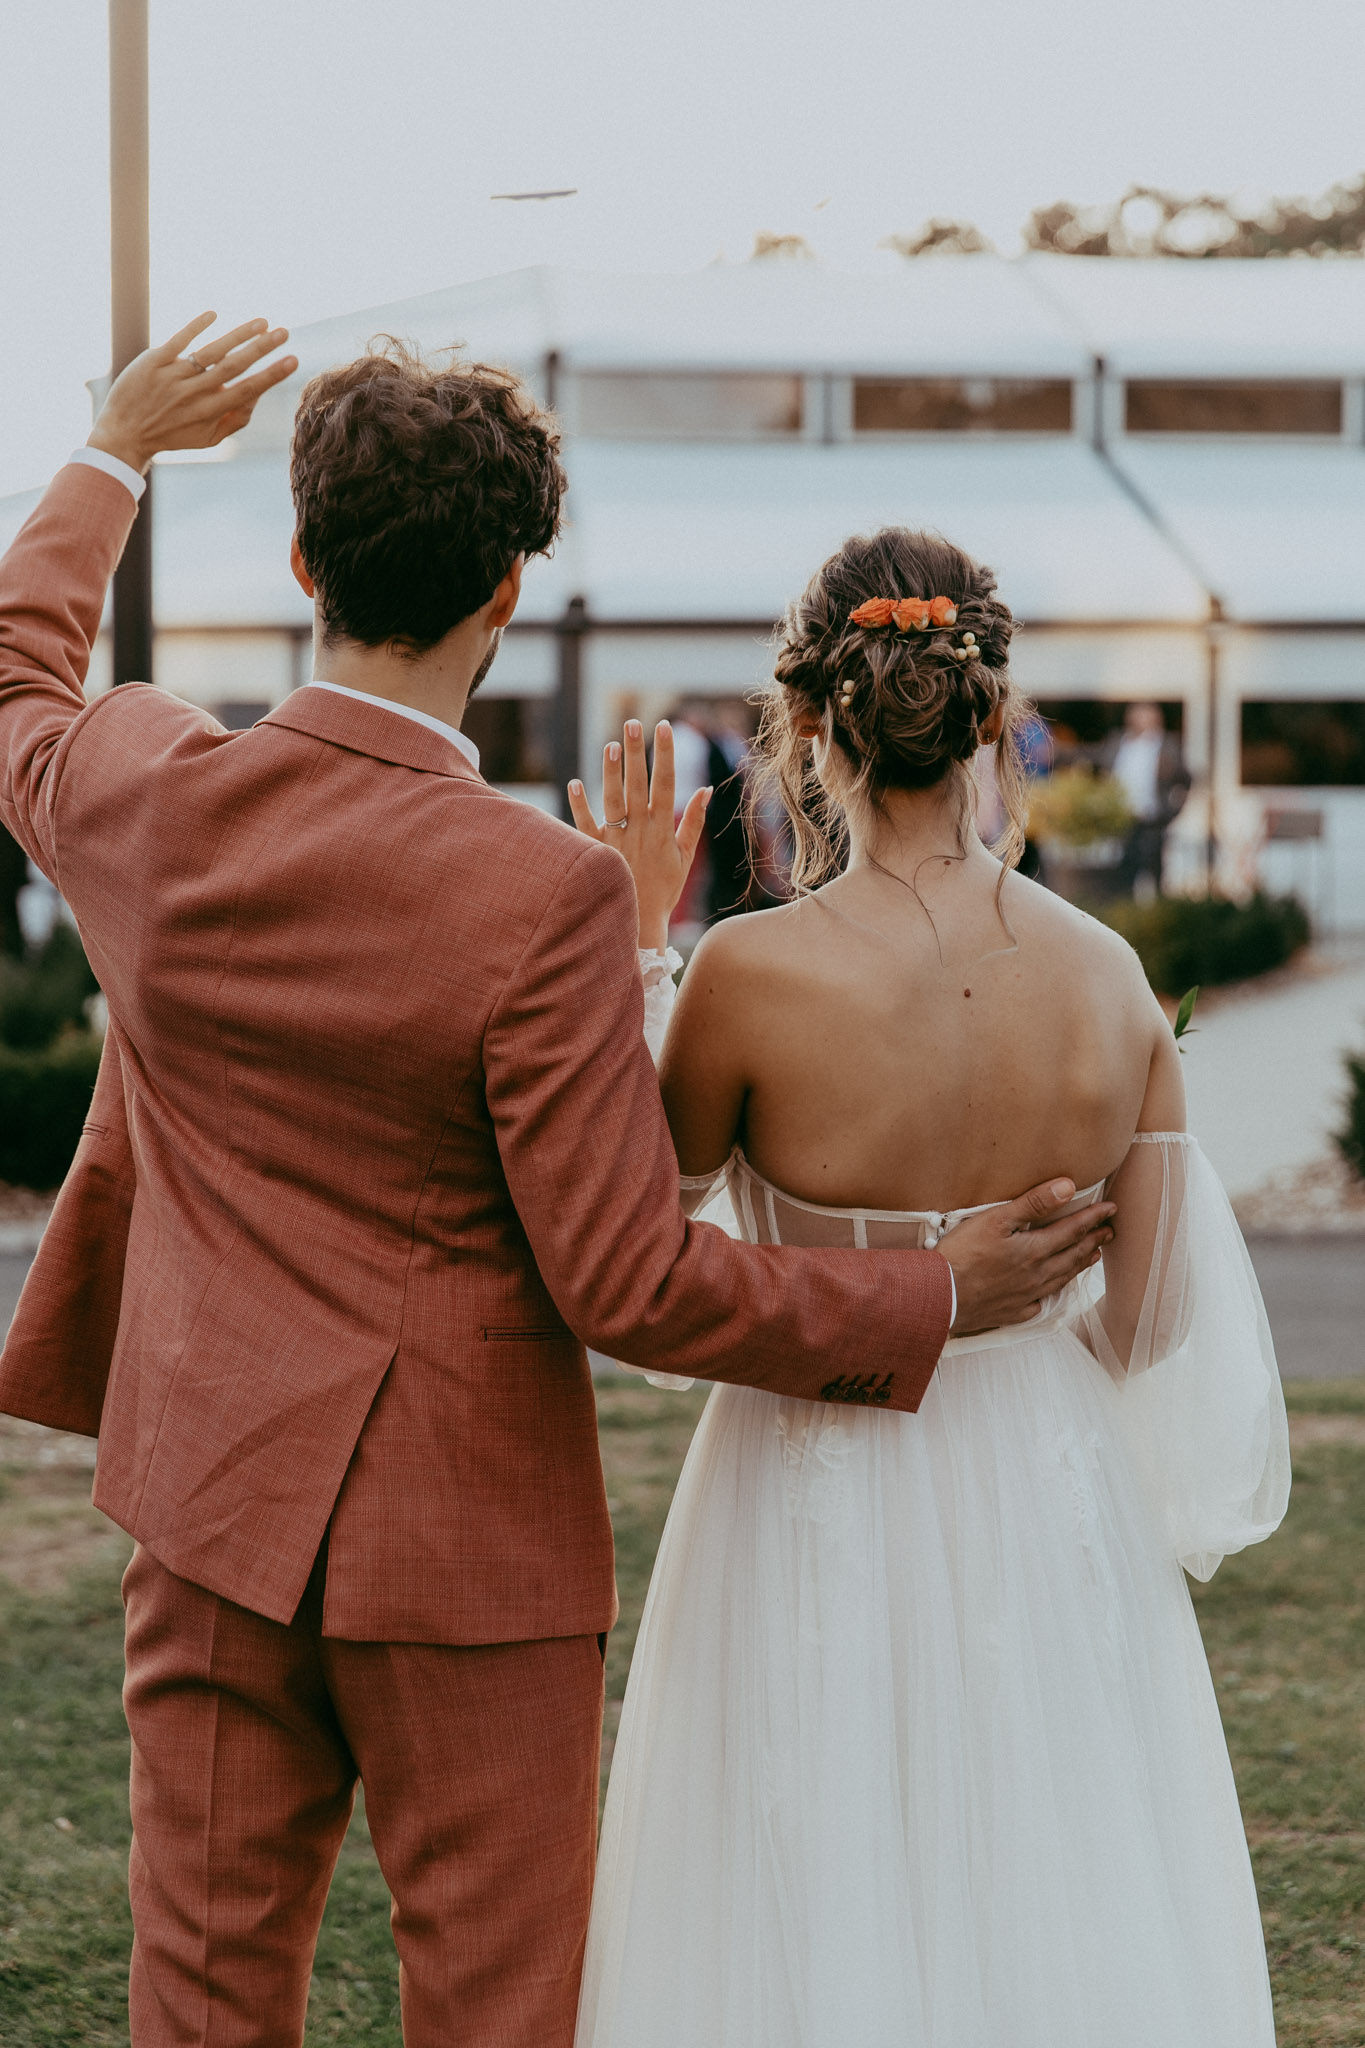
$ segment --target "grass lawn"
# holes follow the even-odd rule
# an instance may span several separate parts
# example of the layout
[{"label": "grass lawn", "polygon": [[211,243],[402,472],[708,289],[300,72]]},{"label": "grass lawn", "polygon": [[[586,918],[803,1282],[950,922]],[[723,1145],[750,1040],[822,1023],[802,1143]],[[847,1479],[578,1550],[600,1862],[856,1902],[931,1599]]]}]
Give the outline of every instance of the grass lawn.
[{"label": "grass lawn", "polygon": [[[1273,1541],[1227,1563],[1196,1599],[1224,1713],[1256,1864],[1276,1992],[1281,2048],[1365,2048],[1365,1416],[1365,1381],[1334,1386],[1290,1385],[1297,1483],[1287,1525]],[[129,1925],[125,1893],[127,1740],[119,1708],[121,1637],[117,1582],[127,1545],[90,1508],[80,1449],[0,1424],[0,2041],[7,2048],[126,2044],[125,1998]],[[615,1381],[599,1389],[602,1443],[617,1534],[622,1617],[608,1653],[608,1756],[648,1576],[679,1465],[702,1405],[702,1394],[670,1395]],[[358,1814],[333,1887],[317,1957],[307,2042],[397,2048],[396,1969],[387,1928],[387,1897]]]}]

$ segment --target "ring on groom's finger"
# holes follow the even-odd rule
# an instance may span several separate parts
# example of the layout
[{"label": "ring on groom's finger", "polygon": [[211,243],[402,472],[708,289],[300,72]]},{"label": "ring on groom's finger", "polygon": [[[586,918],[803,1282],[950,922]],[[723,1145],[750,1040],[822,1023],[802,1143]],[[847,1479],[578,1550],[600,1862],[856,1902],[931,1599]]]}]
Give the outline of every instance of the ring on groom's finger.
[{"label": "ring on groom's finger", "polygon": [[209,366],[201,361],[196,354],[190,352],[184,360],[192,365],[197,373],[206,373]]}]

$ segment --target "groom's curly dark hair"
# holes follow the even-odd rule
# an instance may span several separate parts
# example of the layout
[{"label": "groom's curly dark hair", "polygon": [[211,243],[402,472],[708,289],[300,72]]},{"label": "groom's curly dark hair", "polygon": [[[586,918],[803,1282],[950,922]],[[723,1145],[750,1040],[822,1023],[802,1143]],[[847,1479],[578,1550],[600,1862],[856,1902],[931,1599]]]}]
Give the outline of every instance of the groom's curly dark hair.
[{"label": "groom's curly dark hair", "polygon": [[313,377],[302,394],[292,438],[291,481],[300,554],[311,578],[325,636],[423,653],[487,602],[519,554],[546,553],[558,532],[564,483],[556,424],[511,371],[461,359],[454,350],[437,366],[394,338],[382,335],[361,358]]}]

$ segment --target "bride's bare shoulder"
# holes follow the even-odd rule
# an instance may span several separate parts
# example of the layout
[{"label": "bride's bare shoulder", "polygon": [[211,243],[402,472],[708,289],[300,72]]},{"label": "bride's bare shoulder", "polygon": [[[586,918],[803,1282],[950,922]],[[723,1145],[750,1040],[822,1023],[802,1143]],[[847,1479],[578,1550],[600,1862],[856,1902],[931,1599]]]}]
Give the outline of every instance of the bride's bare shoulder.
[{"label": "bride's bare shoulder", "polygon": [[1139,960],[1129,942],[1099,919],[1038,883],[1016,873],[1009,876],[1003,906],[1018,935],[1046,948],[1052,957],[1108,972],[1118,972],[1127,979],[1135,975],[1145,983]]},{"label": "bride's bare shoulder", "polygon": [[733,989],[784,977],[803,965],[809,966],[811,943],[825,920],[817,896],[811,897],[724,919],[707,929],[691,958],[685,977]]}]

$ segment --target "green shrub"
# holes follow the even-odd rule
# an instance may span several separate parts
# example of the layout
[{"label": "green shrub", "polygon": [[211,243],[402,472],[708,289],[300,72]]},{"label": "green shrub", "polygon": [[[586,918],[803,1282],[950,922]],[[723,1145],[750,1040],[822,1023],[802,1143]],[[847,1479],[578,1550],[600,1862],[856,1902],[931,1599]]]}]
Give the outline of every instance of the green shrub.
[{"label": "green shrub", "polygon": [[39,1051],[53,1044],[66,1029],[85,1027],[85,1005],[99,987],[90,969],[76,930],[64,920],[59,921],[42,947],[29,950],[21,959],[0,957],[0,1045],[23,1051]]},{"label": "green shrub", "polygon": [[1251,978],[1285,963],[1311,937],[1308,916],[1294,896],[1274,898],[1259,892],[1242,905],[1222,898],[1159,898],[1147,904],[1125,901],[1103,906],[1096,914],[1132,944],[1155,991],[1177,997],[1193,984],[1210,986]]},{"label": "green shrub", "polygon": [[1069,847],[1082,848],[1123,836],[1134,820],[1123,786],[1111,775],[1097,773],[1085,767],[1070,767],[1037,779],[1030,787],[1028,831],[1031,839],[1059,842]]},{"label": "green shrub", "polygon": [[70,1032],[42,1051],[20,1051],[0,1046],[0,1181],[43,1191],[58,1186],[69,1168],[89,1108],[102,1048],[101,1039],[90,1032]]},{"label": "green shrub", "polygon": [[1336,1135],[1336,1141],[1349,1166],[1358,1177],[1365,1178],[1365,1055],[1347,1055],[1344,1062],[1347,1070],[1348,1090],[1345,1106],[1345,1125]]}]

